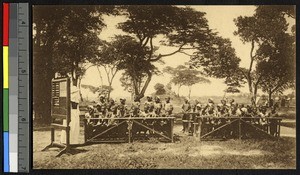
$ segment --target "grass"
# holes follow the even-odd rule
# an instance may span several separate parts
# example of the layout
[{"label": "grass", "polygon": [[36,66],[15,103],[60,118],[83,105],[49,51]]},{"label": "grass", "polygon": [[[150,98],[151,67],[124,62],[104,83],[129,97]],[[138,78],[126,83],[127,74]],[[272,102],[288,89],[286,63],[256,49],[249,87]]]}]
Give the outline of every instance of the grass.
[{"label": "grass", "polygon": [[[141,142],[114,144],[98,144],[76,147],[77,153],[74,155],[63,155],[57,158],[55,157],[58,153],[59,149],[53,148],[44,152],[40,151],[50,143],[50,133],[49,124],[42,125],[40,121],[34,121],[33,144],[33,165],[34,169],[296,169],[296,138],[284,137],[278,140],[239,140],[217,141],[204,141],[200,142],[193,137],[183,135],[179,132],[181,128],[178,124],[175,127],[175,134],[179,135],[179,140],[174,143],[162,143],[155,140],[151,140],[145,143]],[[294,106],[289,108],[281,108],[279,112],[279,116],[285,119],[290,119],[294,120],[296,116],[296,110]],[[180,112],[181,98],[174,99],[174,113]],[[296,127],[295,122],[284,122],[283,120],[282,125],[295,129]],[[83,130],[81,130],[81,139],[83,142]],[[205,103],[206,98],[199,100]],[[243,99],[235,99],[241,103]],[[179,115],[175,118],[182,118]],[[60,136],[58,131],[57,136]]]},{"label": "grass", "polygon": [[[84,146],[76,148],[78,153],[74,155],[63,155],[57,158],[55,156],[59,151],[56,147],[42,153],[41,151],[50,141],[50,131],[34,131],[33,166],[36,169],[118,169],[163,169],[165,168],[176,169],[250,169],[254,168],[261,169],[271,169],[275,168],[282,169],[294,169],[296,165],[296,142],[294,138],[282,138],[278,140],[239,140],[217,141],[199,141],[194,137],[179,135],[179,140],[174,143],[162,143],[152,139],[148,142],[139,142],[116,144],[97,144]],[[180,126],[176,126],[175,129],[180,131]]]},{"label": "grass", "polygon": [[294,128],[295,130],[296,126],[296,123],[294,122],[281,122],[281,126],[289,127],[290,128]]}]

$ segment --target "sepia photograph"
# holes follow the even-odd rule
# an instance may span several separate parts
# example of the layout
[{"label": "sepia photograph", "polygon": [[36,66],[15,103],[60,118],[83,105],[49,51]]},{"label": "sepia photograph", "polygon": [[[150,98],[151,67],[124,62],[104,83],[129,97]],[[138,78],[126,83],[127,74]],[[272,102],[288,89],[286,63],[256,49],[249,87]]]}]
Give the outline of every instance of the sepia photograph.
[{"label": "sepia photograph", "polygon": [[296,169],[296,6],[288,5],[32,5],[32,16],[33,120],[33,169]]}]

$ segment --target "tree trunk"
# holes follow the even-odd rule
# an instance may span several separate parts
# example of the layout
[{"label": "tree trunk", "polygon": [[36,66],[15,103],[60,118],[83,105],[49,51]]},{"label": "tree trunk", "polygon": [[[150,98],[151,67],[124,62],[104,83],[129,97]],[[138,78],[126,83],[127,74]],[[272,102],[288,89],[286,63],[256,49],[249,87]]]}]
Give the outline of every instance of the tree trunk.
[{"label": "tree trunk", "polygon": [[180,94],[179,93],[181,86],[180,84],[178,87],[178,89],[177,94],[179,98]]},{"label": "tree trunk", "polygon": [[268,94],[268,100],[269,104],[268,102],[270,108],[272,105],[271,100],[272,102],[272,91],[270,90]]},{"label": "tree trunk", "polygon": [[226,89],[223,96],[223,99],[225,99],[227,93]]},{"label": "tree trunk", "polygon": [[255,56],[253,56],[254,49],[255,45],[255,41],[253,40],[252,39],[251,45],[250,58],[251,60],[249,68],[247,75],[247,80],[250,94],[251,98],[251,102],[253,106],[256,106],[256,99],[257,89],[257,85],[254,89],[254,94],[253,91],[253,83],[252,85],[253,81],[251,75],[253,65]]},{"label": "tree trunk", "polygon": [[80,97],[81,102],[83,102],[83,98],[81,90],[81,83],[82,77],[79,77],[78,84],[79,91]]},{"label": "tree trunk", "polygon": [[111,90],[112,86],[112,81],[109,81],[109,87],[108,92],[107,99],[110,99]]},{"label": "tree trunk", "polygon": [[251,104],[254,106],[256,106],[256,100],[255,102],[256,97],[254,97],[254,95],[252,87],[252,82],[251,82],[248,80],[247,79],[248,85],[250,96]]},{"label": "tree trunk", "polygon": [[191,86],[189,86],[189,93],[188,96],[190,100],[191,98],[190,96],[191,92]]},{"label": "tree trunk", "polygon": [[[136,97],[140,99],[142,99],[144,96],[146,90],[151,80],[152,76],[152,75],[149,71],[148,74],[147,79],[141,91],[137,93],[135,93]],[[137,86],[138,83],[134,83],[135,86]],[[135,89],[139,88],[137,87],[135,87]]]},{"label": "tree trunk", "polygon": [[254,86],[253,98],[253,102],[255,103],[251,104],[256,107],[256,105],[257,93],[258,87],[256,86]]},{"label": "tree trunk", "polygon": [[101,72],[98,66],[96,66],[99,74],[100,79],[101,83],[100,81],[101,85],[101,89],[103,86],[103,80]]}]

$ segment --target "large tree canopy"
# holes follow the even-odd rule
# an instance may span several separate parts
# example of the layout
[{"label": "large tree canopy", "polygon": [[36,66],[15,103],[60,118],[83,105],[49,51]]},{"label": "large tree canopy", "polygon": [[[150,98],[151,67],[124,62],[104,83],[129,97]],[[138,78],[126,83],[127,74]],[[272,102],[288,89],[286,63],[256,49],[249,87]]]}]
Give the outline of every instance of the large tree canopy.
[{"label": "large tree canopy", "polygon": [[[159,61],[164,57],[172,56],[177,53],[184,53],[191,56],[191,51],[197,53],[199,58],[205,55],[205,58],[210,59],[211,55],[219,55],[218,58],[223,58],[224,55],[226,58],[222,60],[215,59],[215,62],[208,65],[204,63],[201,65],[205,67],[204,71],[211,75],[224,77],[222,73],[224,72],[229,76],[231,70],[219,66],[227,65],[227,67],[237,67],[239,60],[236,56],[230,45],[230,41],[222,39],[212,32],[208,25],[205,17],[205,13],[197,11],[189,7],[181,7],[166,5],[164,6],[120,6],[121,14],[125,16],[126,20],[118,25],[118,28],[127,33],[127,36],[131,42],[132,48],[135,48],[136,52],[132,54],[133,51],[129,50],[125,55],[132,55],[123,63],[123,68],[126,72],[123,76],[129,76],[132,82],[133,88],[136,96],[142,98],[154,73],[157,73],[153,64],[154,62]],[[160,46],[168,46],[171,48],[169,53],[160,53]],[[216,44],[218,48],[213,49]],[[222,69],[223,72],[218,72]]]},{"label": "large tree canopy", "polygon": [[[105,25],[101,16],[104,13],[109,13],[113,11],[113,7],[109,6],[33,6],[33,31],[34,29],[33,43],[34,56],[33,63],[33,78],[34,84],[33,89],[34,107],[37,118],[46,117],[50,116],[51,79],[54,78],[55,71],[64,75],[68,74],[71,75],[74,85],[77,85],[78,78],[83,72],[80,65],[95,56],[99,43],[98,33],[99,33]],[[46,12],[51,12],[51,16],[50,14]]]},{"label": "large tree canopy", "polygon": [[[294,62],[293,49],[292,50],[294,41],[289,36],[288,31],[288,24],[286,19],[286,15],[294,17],[293,8],[292,6],[283,7],[277,6],[258,6],[253,16],[238,17],[234,20],[238,30],[233,33],[239,36],[244,43],[249,42],[251,43],[250,56],[250,63],[249,68],[241,68],[241,74],[247,82],[251,96],[251,100],[254,106],[255,105],[257,92],[259,86],[262,86],[262,90],[270,92],[273,91],[278,90],[277,86],[287,87],[281,82],[284,80],[288,82],[294,77],[291,73],[296,69],[293,66]],[[276,71],[271,69],[278,68]]]}]

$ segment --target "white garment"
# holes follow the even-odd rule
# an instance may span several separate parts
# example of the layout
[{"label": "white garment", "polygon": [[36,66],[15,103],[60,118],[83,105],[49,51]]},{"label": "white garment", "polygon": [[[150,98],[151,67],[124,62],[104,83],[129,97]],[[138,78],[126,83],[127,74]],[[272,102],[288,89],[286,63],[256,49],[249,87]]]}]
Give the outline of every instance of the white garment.
[{"label": "white garment", "polygon": [[79,105],[77,105],[77,109],[71,109],[71,114],[70,131],[70,144],[79,144],[79,140],[80,126],[80,116],[79,118],[80,113],[79,109]]},{"label": "white garment", "polygon": [[[71,117],[70,115],[71,121],[69,125],[70,127],[70,144],[79,144],[80,123],[80,119],[79,114],[80,116],[79,104],[77,105],[77,109],[72,109],[72,105],[70,103],[71,107]],[[79,89],[75,86],[71,86],[70,92],[71,91],[70,97],[71,102],[79,103],[80,99]],[[61,136],[60,141],[65,144],[66,142],[66,134],[65,130],[62,130],[61,132]],[[65,123],[63,123],[66,127],[66,121],[62,121]]]},{"label": "white garment", "polygon": [[80,97],[79,88],[76,86],[71,86],[71,102],[74,102],[78,104],[76,109],[72,109],[71,107],[71,114],[70,131],[70,144],[79,144],[79,140],[80,126],[80,119],[79,115],[80,115],[79,105]]},{"label": "white garment", "polygon": [[[60,143],[65,144],[66,144],[66,130],[61,130],[60,141]],[[65,118],[63,121],[63,125],[66,126],[67,126],[67,123]]]},{"label": "white garment", "polygon": [[[70,127],[70,144],[79,144],[79,140],[80,126],[80,120],[79,113],[80,115],[79,107],[76,109],[71,109],[71,121],[69,125]],[[66,131],[64,130],[61,131],[60,141],[61,143],[66,144]],[[66,126],[66,120],[63,120],[63,125]]]},{"label": "white garment", "polygon": [[71,96],[70,94],[71,98],[70,100],[73,102],[78,103],[79,103],[80,99],[80,97],[79,88],[76,86],[71,86],[70,92],[71,90]]}]

